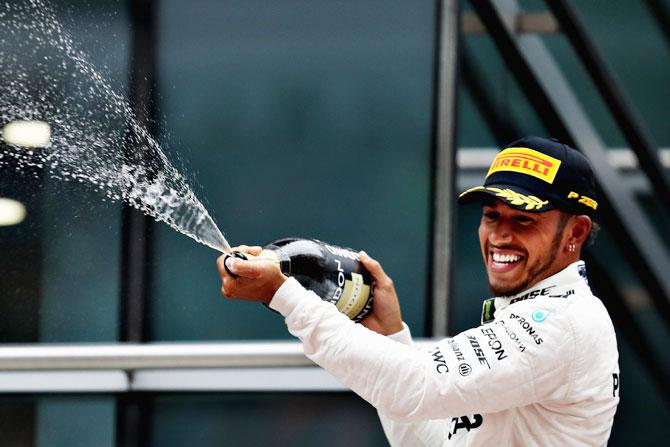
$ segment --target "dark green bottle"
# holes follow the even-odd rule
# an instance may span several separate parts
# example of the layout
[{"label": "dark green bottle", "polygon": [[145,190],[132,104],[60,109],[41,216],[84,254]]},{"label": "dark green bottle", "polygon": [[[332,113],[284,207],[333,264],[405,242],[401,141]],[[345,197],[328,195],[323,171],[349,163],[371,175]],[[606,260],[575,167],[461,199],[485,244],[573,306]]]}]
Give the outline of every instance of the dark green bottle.
[{"label": "dark green bottle", "polygon": [[374,283],[371,275],[358,260],[357,253],[350,249],[331,245],[317,240],[296,238],[287,238],[272,242],[263,248],[276,254],[282,273],[288,276],[293,277],[305,288],[314,292],[325,301],[332,303],[343,313],[353,320],[359,322],[371,311],[373,302]]}]

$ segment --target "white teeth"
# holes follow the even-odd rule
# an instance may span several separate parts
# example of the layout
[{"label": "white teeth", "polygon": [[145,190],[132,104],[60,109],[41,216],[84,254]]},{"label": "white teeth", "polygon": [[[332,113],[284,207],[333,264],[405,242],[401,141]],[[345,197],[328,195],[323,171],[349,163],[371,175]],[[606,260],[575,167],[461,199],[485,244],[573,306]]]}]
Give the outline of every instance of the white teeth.
[{"label": "white teeth", "polygon": [[494,252],[492,255],[494,261],[500,263],[512,263],[517,261],[521,258],[520,257],[516,255],[508,254],[507,255]]}]

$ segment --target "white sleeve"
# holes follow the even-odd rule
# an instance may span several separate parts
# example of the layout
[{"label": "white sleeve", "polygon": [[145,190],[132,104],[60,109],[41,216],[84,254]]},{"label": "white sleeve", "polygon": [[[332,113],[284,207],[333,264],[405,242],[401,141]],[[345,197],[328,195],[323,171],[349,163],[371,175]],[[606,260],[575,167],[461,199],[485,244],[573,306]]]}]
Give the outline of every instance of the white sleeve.
[{"label": "white sleeve", "polygon": [[[524,302],[514,306],[517,313],[508,312],[494,323],[467,330],[451,339],[439,341],[430,351],[422,351],[390,339],[351,321],[333,306],[305,289],[294,279],[288,279],[276,293],[269,306],[282,314],[291,333],[302,341],[305,354],[374,406],[387,417],[406,422],[428,419],[440,419],[466,414],[494,412],[552,398],[564,397],[568,393],[571,360],[574,356],[574,339],[569,322],[557,311],[555,316],[540,309],[534,310],[532,303]],[[545,312],[542,322],[533,321],[530,315],[537,311]]]},{"label": "white sleeve", "polygon": [[[424,420],[412,422],[400,422],[392,419],[386,416],[379,410],[378,413],[382,426],[389,443],[393,447],[430,447],[442,444],[448,436],[449,425],[442,420]],[[387,336],[387,338],[404,344],[409,346],[413,346],[413,340],[408,326],[403,321],[403,330]]]},{"label": "white sleeve", "polygon": [[386,338],[402,343],[409,346],[413,346],[413,341],[409,327],[402,321],[403,329],[393,334],[387,335]]}]

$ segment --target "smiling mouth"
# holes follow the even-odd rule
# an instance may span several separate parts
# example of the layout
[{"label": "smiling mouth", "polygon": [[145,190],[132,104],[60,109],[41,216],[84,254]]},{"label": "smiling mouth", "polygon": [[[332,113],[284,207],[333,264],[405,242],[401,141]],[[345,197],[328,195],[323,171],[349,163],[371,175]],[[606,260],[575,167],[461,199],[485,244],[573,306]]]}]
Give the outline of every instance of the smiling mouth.
[{"label": "smiling mouth", "polygon": [[503,273],[511,270],[518,266],[525,258],[523,255],[516,253],[507,253],[491,250],[489,252],[489,265],[492,272],[497,273]]}]

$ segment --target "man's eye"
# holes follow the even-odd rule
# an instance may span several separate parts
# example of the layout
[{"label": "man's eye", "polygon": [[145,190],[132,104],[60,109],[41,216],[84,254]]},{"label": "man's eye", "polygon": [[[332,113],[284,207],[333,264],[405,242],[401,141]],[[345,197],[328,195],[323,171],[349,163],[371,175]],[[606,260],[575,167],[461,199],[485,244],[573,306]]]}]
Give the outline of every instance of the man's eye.
[{"label": "man's eye", "polygon": [[496,220],[499,216],[499,212],[489,211],[488,212],[484,212],[484,217],[487,219],[492,220]]},{"label": "man's eye", "polygon": [[515,220],[519,223],[524,224],[529,224],[533,222],[533,219],[529,217],[525,216],[515,216]]}]

